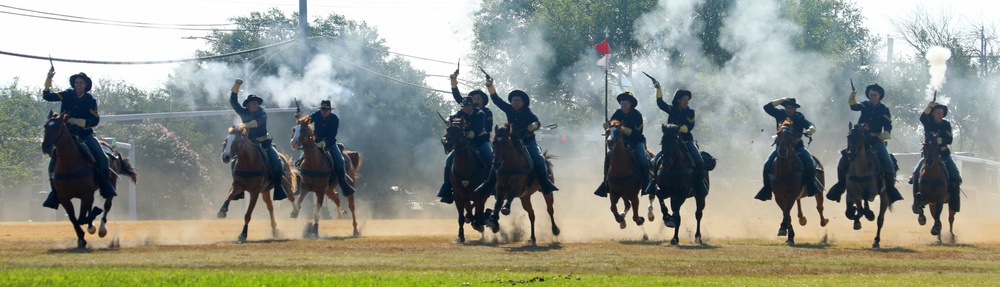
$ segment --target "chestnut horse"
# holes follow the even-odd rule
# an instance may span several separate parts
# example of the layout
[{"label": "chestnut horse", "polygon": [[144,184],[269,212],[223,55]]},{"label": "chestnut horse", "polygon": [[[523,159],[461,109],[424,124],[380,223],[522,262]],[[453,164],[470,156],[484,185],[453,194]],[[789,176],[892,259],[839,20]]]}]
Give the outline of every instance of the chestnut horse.
[{"label": "chestnut horse", "polygon": [[[919,191],[925,195],[922,205],[928,205],[934,221],[931,231],[932,235],[937,236],[937,243],[941,244],[941,238],[940,234],[942,226],[940,218],[945,203],[949,204],[949,230],[952,242],[954,242],[955,236],[953,232],[953,224],[955,215],[958,211],[956,209],[957,202],[950,202],[959,198],[951,198],[948,189],[950,183],[948,173],[943,161],[940,156],[940,146],[935,139],[937,135],[935,132],[932,137],[923,143],[923,165],[919,173]],[[920,225],[926,225],[926,219],[921,208],[918,220]]]},{"label": "chestnut horse", "polygon": [[[244,127],[229,127],[229,133],[224,143],[224,150],[222,156],[223,164],[235,159],[233,171],[233,180],[229,194],[218,214],[221,219],[225,217],[230,201],[242,198],[244,190],[250,194],[249,204],[244,217],[244,224],[241,234],[237,237],[240,243],[246,242],[248,227],[251,217],[259,196],[264,193],[263,200],[268,210],[271,220],[272,236],[278,237],[279,235],[275,219],[271,196],[266,192],[273,189],[273,184],[270,180],[265,151],[257,144],[250,141],[246,135],[247,131]],[[279,158],[286,163],[282,183],[286,191],[294,190],[296,182],[292,174],[291,167],[285,155],[279,153]],[[295,202],[294,193],[287,193],[289,202]],[[298,207],[293,204],[293,209],[297,211]]]},{"label": "chestnut horse", "polygon": [[[532,164],[530,157],[520,137],[512,134],[510,123],[506,123],[503,127],[495,127],[495,136],[492,142],[492,146],[495,152],[494,169],[496,173],[496,202],[493,211],[487,210],[486,214],[489,218],[486,225],[495,233],[500,229],[498,212],[509,216],[511,203],[515,197],[520,199],[523,208],[528,214],[531,230],[530,244],[536,244],[535,227],[535,217],[534,210],[531,204],[531,195],[540,190],[540,185],[532,176]],[[551,222],[552,234],[558,236],[560,231],[554,219],[554,210],[553,206],[554,198],[551,193],[543,194]],[[551,171],[551,156],[546,153],[542,155]],[[554,177],[550,175],[550,180],[554,181]]]},{"label": "chestnut horse", "polygon": [[447,128],[445,138],[445,151],[454,153],[452,157],[453,162],[449,177],[456,209],[458,213],[458,236],[455,241],[461,243],[465,241],[464,230],[464,223],[470,223],[475,231],[484,232],[484,208],[487,197],[474,192],[475,188],[484,182],[488,176],[489,168],[488,163],[477,155],[470,139],[466,138],[464,128],[469,124],[461,117],[453,119]]},{"label": "chestnut horse", "polygon": [[854,220],[854,230],[861,230],[860,218],[864,216],[869,222],[875,219],[874,213],[869,206],[869,202],[874,201],[877,195],[880,201],[880,211],[878,216],[876,236],[872,248],[880,248],[880,237],[886,210],[891,210],[891,204],[887,196],[886,184],[883,180],[881,162],[868,142],[868,131],[867,124],[861,124],[855,125],[849,122],[848,147],[846,154],[850,162],[846,176],[846,186],[847,194],[845,202],[847,206],[845,213],[848,219]]},{"label": "chestnut horse", "polygon": [[[93,234],[97,231],[93,224],[93,220],[104,211],[98,234],[101,239],[107,235],[106,222],[112,206],[113,198],[105,199],[104,210],[93,206],[95,190],[99,187],[94,175],[95,162],[84,159],[91,156],[106,156],[84,154],[83,149],[67,126],[68,114],[60,115],[50,111],[47,121],[44,126],[44,133],[42,145],[43,153],[52,156],[55,161],[53,172],[52,184],[60,204],[65,210],[76,232],[78,240],[77,248],[86,248],[87,243],[84,239],[84,232],[80,226],[86,224],[89,233]],[[105,142],[99,142],[105,151],[111,151],[108,155],[111,180],[112,185],[116,185],[119,174],[128,176],[133,183],[137,183],[137,174],[128,160],[123,158]],[[80,199],[80,211],[79,216],[74,215],[75,211],[71,199]]]},{"label": "chestnut horse", "polygon": [[[295,127],[292,128],[292,137],[290,144],[293,149],[303,150],[303,157],[297,167],[298,171],[295,175],[298,183],[294,192],[298,199],[294,204],[297,208],[291,212],[291,218],[297,218],[306,192],[312,192],[316,195],[316,212],[313,217],[313,223],[308,225],[306,231],[307,237],[318,237],[318,227],[320,212],[323,207],[324,195],[333,201],[337,207],[339,219],[343,214],[338,193],[334,190],[340,185],[330,167],[332,159],[328,157],[322,147],[317,145],[313,130],[308,118],[299,118]],[[353,151],[347,151],[340,147],[342,155],[345,159],[345,167],[348,174],[348,183],[355,186],[355,179],[360,177],[359,171],[362,161],[360,153]],[[348,203],[348,207],[352,215],[353,231],[353,236],[360,236],[355,210],[354,195],[346,196]]]},{"label": "chestnut horse", "polygon": [[[802,180],[802,167],[796,147],[801,141],[802,134],[793,131],[793,123],[791,119],[786,119],[779,126],[774,143],[776,147],[776,157],[772,166],[770,179],[775,202],[782,211],[783,217],[777,236],[787,236],[786,244],[794,245],[795,234],[792,227],[790,215],[792,207],[797,204],[799,224],[803,226],[808,222],[803,214],[801,199],[807,197],[807,189]],[[813,196],[817,201],[817,207],[820,217],[820,225],[824,227],[828,224],[829,220],[824,217],[824,200],[821,192]],[[823,168],[821,163],[814,155],[813,159],[816,163],[816,179],[819,189],[823,190],[825,183]]]},{"label": "chestnut horse", "polygon": [[[607,140],[610,144],[608,166],[606,170],[605,181],[608,186],[609,199],[611,204],[610,209],[622,230],[626,227],[625,217],[629,210],[633,211],[632,220],[639,226],[644,225],[645,219],[639,215],[639,195],[642,188],[641,183],[641,177],[650,175],[641,174],[639,167],[628,148],[620,121],[612,120],[609,128],[606,132]],[[617,204],[620,198],[624,200],[624,212],[619,213]]]},{"label": "chestnut horse", "polygon": [[[679,228],[681,221],[679,210],[688,197],[694,197],[696,201],[695,217],[697,222],[695,239],[698,244],[703,243],[700,230],[701,221],[706,203],[707,194],[703,195],[696,194],[693,182],[693,174],[695,166],[686,148],[682,145],[678,125],[670,124],[661,126],[663,134],[661,141],[661,160],[656,169],[656,183],[658,188],[656,194],[658,198],[665,226],[674,229],[674,234],[670,244],[676,246],[679,242]],[[671,199],[671,207],[674,211],[674,215],[670,215],[664,200]],[[708,179],[708,174],[706,170],[706,186]]]}]

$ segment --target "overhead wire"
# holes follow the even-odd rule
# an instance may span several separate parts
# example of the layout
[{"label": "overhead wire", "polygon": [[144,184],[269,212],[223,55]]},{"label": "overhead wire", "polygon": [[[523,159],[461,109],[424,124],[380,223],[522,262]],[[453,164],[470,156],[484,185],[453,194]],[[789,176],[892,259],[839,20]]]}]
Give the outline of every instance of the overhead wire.
[{"label": "overhead wire", "polygon": [[47,57],[32,55],[4,51],[0,51],[0,54],[4,55],[41,60],[48,60],[61,62],[110,65],[135,65],[158,64],[178,63],[185,62],[209,60],[223,58],[250,53],[266,49],[289,44],[297,41],[300,39],[292,39],[286,41],[250,49],[229,53],[203,57],[169,60],[139,61],[110,61],[86,60],[59,58]]},{"label": "overhead wire", "polygon": [[16,10],[40,14],[85,20],[88,20],[113,23],[142,25],[159,26],[181,26],[200,27],[223,26],[232,26],[237,24],[232,23],[218,24],[168,24],[158,23],[136,22],[122,21],[93,18],[77,16],[62,14],[40,11],[0,4],[0,7]]}]

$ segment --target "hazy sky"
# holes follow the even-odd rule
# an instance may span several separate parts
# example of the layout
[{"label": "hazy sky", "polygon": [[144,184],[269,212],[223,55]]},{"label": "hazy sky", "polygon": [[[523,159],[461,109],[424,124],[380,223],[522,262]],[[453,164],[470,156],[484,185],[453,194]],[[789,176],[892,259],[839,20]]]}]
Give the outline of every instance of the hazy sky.
[{"label": "hazy sky", "polygon": [[[208,31],[192,31],[123,27],[66,22],[0,13],[0,35],[4,40],[0,51],[75,59],[121,61],[167,60],[193,57],[193,50],[207,48],[202,40],[189,40],[182,37],[207,35]],[[453,61],[467,53],[473,14],[480,1],[438,0],[360,0],[328,1],[310,0],[308,13],[311,19],[335,12],[354,20],[362,20],[376,27],[392,51],[434,59]],[[171,24],[227,24],[227,18],[276,7],[284,11],[298,10],[298,0],[187,0],[153,1],[99,0],[95,1],[0,1],[0,5],[67,15],[108,20]],[[991,11],[994,5],[989,1],[957,0],[950,1],[910,0],[895,1],[857,0],[871,32],[884,37],[894,34],[888,18],[904,16],[919,5],[932,11],[953,13],[962,21],[989,19],[983,11]],[[151,88],[159,86],[173,70],[174,64],[150,65],[97,65],[56,63],[57,83],[61,83],[71,74],[82,71],[98,79],[123,79],[142,87]],[[0,55],[0,82],[5,85],[18,76],[23,85],[41,86],[48,67],[47,61],[27,59]],[[410,59],[413,64],[431,74],[448,74],[453,66],[414,59]],[[429,78],[428,83],[437,88],[447,89],[447,79]],[[1,6],[0,12],[34,14]],[[897,56],[906,43],[896,41]]]}]

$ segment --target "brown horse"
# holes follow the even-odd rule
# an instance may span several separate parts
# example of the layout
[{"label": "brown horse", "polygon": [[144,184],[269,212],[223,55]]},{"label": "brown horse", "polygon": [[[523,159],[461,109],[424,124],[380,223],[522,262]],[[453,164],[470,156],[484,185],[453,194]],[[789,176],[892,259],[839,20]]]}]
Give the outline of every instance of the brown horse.
[{"label": "brown horse", "polygon": [[459,226],[458,235],[455,241],[461,243],[465,241],[464,230],[464,223],[471,223],[473,229],[482,233],[484,229],[484,208],[487,197],[474,192],[475,188],[484,182],[488,176],[489,168],[488,163],[477,155],[474,147],[469,139],[465,137],[464,128],[469,124],[461,117],[451,120],[445,136],[445,151],[453,153],[452,160],[452,169],[449,175],[449,180],[452,188],[453,196],[458,215],[458,222]]},{"label": "brown horse", "polygon": [[[663,134],[661,141],[661,160],[656,169],[656,182],[658,189],[656,193],[664,219],[664,226],[675,229],[670,244],[676,246],[679,242],[679,228],[681,221],[679,210],[688,197],[694,197],[696,201],[696,207],[695,216],[697,223],[695,239],[698,244],[703,243],[700,230],[701,221],[706,203],[707,194],[701,195],[696,194],[693,184],[693,174],[695,166],[689,154],[681,142],[679,126],[674,124],[668,124],[661,127]],[[674,211],[673,215],[669,214],[665,201],[668,197],[671,201],[671,207]],[[706,170],[706,181],[708,181],[708,174]]]},{"label": "brown horse", "polygon": [[[44,136],[42,144],[42,152],[55,158],[52,183],[60,204],[65,209],[78,237],[77,248],[85,248],[87,243],[84,239],[84,232],[80,225],[88,225],[88,232],[93,235],[96,231],[92,221],[104,211],[98,235],[102,238],[107,234],[106,224],[113,202],[112,198],[105,199],[104,210],[97,207],[93,207],[95,190],[99,189],[94,174],[95,162],[86,160],[77,139],[71,134],[67,125],[68,114],[59,115],[51,111],[44,126]],[[119,173],[128,176],[134,184],[137,180],[137,174],[128,160],[123,158],[106,143],[100,142],[105,151],[113,151],[108,154],[109,168],[114,172],[110,173],[112,185],[116,185]],[[79,199],[81,203],[79,216],[75,216],[74,206],[70,200],[74,198]]]},{"label": "brown horse", "polygon": [[[921,204],[930,206],[931,214],[934,220],[934,224],[931,229],[931,234],[937,237],[937,243],[941,244],[941,238],[940,234],[942,226],[940,218],[945,203],[949,204],[949,230],[952,242],[954,242],[955,236],[953,230],[954,217],[957,212],[955,208],[956,203],[951,203],[948,188],[950,183],[948,174],[943,161],[940,156],[940,146],[935,139],[938,135],[934,133],[933,137],[925,141],[923,145],[923,165],[919,173],[918,187],[920,192],[925,195]],[[921,226],[926,224],[926,219],[921,208],[918,220]]]},{"label": "brown horse", "polygon": [[[274,183],[270,182],[265,151],[257,144],[250,141],[247,137],[245,127],[233,127],[229,128],[229,133],[224,143],[224,150],[222,156],[223,163],[228,163],[235,158],[235,162],[233,170],[233,182],[228,196],[218,214],[219,218],[225,218],[230,201],[242,198],[244,190],[250,194],[249,204],[244,217],[244,224],[241,234],[237,237],[240,243],[246,242],[248,225],[259,196],[264,193],[263,199],[270,215],[272,231],[272,236],[278,237],[279,235],[275,219],[271,196],[266,192],[272,189]],[[280,159],[284,162],[285,167],[282,184],[286,190],[294,190],[296,183],[295,178],[292,174],[291,166],[286,157],[279,153]],[[288,193],[289,202],[295,202],[294,194]],[[293,204],[293,209],[298,211],[298,207]]]},{"label": "brown horse", "polygon": [[[308,224],[306,231],[307,237],[318,238],[318,225],[320,212],[323,207],[324,195],[335,202],[338,212],[338,219],[345,213],[341,210],[341,205],[338,193],[334,190],[340,185],[331,169],[331,160],[316,142],[312,127],[308,118],[300,118],[292,129],[292,137],[290,144],[293,149],[299,149],[303,151],[303,157],[295,175],[298,183],[294,192],[298,199],[295,203],[296,209],[292,211],[291,218],[297,218],[306,192],[313,192],[316,196],[316,208],[312,224]],[[347,151],[341,148],[342,155],[345,159],[345,167],[348,173],[348,183],[354,186],[356,178],[360,177],[359,170],[363,160],[359,152]],[[352,215],[353,231],[353,236],[360,236],[355,210],[354,195],[346,196],[348,203],[348,207]]]},{"label": "brown horse", "polygon": [[[645,218],[639,216],[639,195],[642,188],[641,184],[643,175],[628,149],[622,129],[620,121],[612,120],[606,134],[610,149],[605,181],[608,186],[609,197],[611,205],[610,209],[622,230],[626,227],[625,216],[631,208],[633,212],[633,221],[640,226],[644,224]],[[624,212],[619,213],[617,204],[620,198],[624,200]]]},{"label": "brown horse", "polygon": [[877,222],[877,231],[872,248],[880,248],[880,240],[881,230],[883,226],[885,213],[887,209],[891,211],[891,203],[888,198],[886,184],[883,179],[881,164],[868,142],[868,129],[867,124],[860,124],[856,125],[849,123],[847,158],[851,161],[846,176],[847,181],[846,186],[847,193],[846,202],[847,208],[845,214],[847,218],[854,221],[853,229],[857,230],[861,229],[860,217],[864,216],[869,222],[875,219],[874,213],[869,206],[869,202],[874,201],[877,195],[880,201],[880,210]]},{"label": "brown horse", "polygon": [[[527,212],[531,227],[530,244],[535,244],[536,240],[535,231],[535,217],[534,210],[531,204],[531,195],[540,190],[540,184],[531,177],[532,166],[529,155],[520,137],[512,134],[511,126],[508,122],[502,127],[495,127],[495,135],[492,145],[495,153],[496,191],[496,202],[494,208],[504,215],[509,215],[511,203],[515,197],[520,199],[523,209]],[[551,221],[552,233],[557,236],[561,233],[554,219],[553,194],[543,194]],[[496,211],[486,210],[486,214],[489,218],[486,225],[495,233],[500,230],[499,217]],[[551,170],[551,157],[546,152],[543,156]],[[550,176],[550,180],[554,181],[554,177]]]},{"label": "brown horse", "polygon": [[[802,134],[793,131],[793,122],[787,118],[779,127],[775,137],[776,155],[770,174],[771,185],[775,201],[784,215],[777,236],[787,236],[786,244],[793,245],[795,234],[792,227],[790,215],[792,207],[797,204],[799,224],[803,226],[808,222],[803,214],[801,199],[807,197],[806,187],[802,180],[802,167],[796,147],[801,142]],[[821,162],[814,155],[813,159],[816,164],[816,176],[817,184],[820,190],[824,189],[825,183],[824,174]],[[817,202],[817,207],[820,217],[820,225],[824,227],[830,222],[823,214],[824,209],[822,193],[816,193],[815,197]]]}]

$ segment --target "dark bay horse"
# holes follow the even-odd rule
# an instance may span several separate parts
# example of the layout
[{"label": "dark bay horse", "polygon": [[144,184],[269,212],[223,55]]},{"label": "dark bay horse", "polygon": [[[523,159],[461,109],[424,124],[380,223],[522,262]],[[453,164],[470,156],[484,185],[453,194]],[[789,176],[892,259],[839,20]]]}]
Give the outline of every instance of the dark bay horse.
[{"label": "dark bay horse", "polygon": [[[663,134],[661,141],[661,160],[656,169],[656,184],[658,188],[656,193],[664,219],[664,226],[675,229],[670,244],[676,246],[679,242],[679,227],[681,222],[680,209],[687,198],[694,197],[696,201],[696,207],[695,216],[697,223],[695,239],[698,244],[703,243],[700,230],[701,221],[706,203],[707,194],[703,195],[696,194],[693,182],[693,174],[695,165],[686,149],[682,144],[678,125],[668,124],[661,127]],[[671,208],[675,214],[670,214],[664,201],[669,198],[671,202]],[[706,170],[706,181],[708,181],[708,175]]]},{"label": "dark bay horse", "polygon": [[[772,167],[770,180],[775,201],[782,211],[783,217],[777,236],[787,236],[786,244],[793,245],[795,234],[791,222],[791,209],[797,202],[799,224],[804,226],[808,220],[803,216],[801,199],[807,197],[806,187],[802,180],[802,166],[796,147],[801,140],[802,134],[793,131],[793,122],[787,118],[779,127],[775,137],[776,157]],[[830,222],[823,214],[824,209],[822,192],[814,195],[817,201],[817,207],[820,217],[820,225],[824,227]],[[814,155],[813,159],[816,163],[816,178],[819,189],[823,189],[825,182],[822,164]]]},{"label": "dark bay horse", "polygon": [[[292,137],[290,144],[293,149],[303,150],[303,157],[297,168],[295,194],[299,199],[293,203],[296,208],[291,212],[291,218],[297,218],[306,193],[313,192],[316,196],[316,212],[313,217],[313,223],[307,225],[306,235],[313,238],[318,237],[318,223],[325,196],[334,201],[338,211],[338,218],[342,217],[341,204],[338,194],[335,190],[339,185],[331,168],[331,160],[322,148],[317,145],[311,125],[308,118],[300,118],[292,129]],[[342,155],[345,159],[345,167],[349,177],[348,183],[355,186],[355,179],[360,177],[359,169],[362,163],[362,157],[358,152],[345,150],[341,147]],[[354,195],[346,196],[348,203],[348,207],[352,216],[353,236],[360,236],[355,210]]]},{"label": "dark bay horse", "polygon": [[[224,149],[222,157],[223,164],[235,159],[233,174],[233,180],[230,192],[219,213],[220,219],[225,217],[230,201],[243,198],[244,190],[250,194],[249,204],[244,217],[244,224],[241,234],[237,237],[241,243],[246,241],[248,226],[258,198],[262,194],[271,219],[272,236],[278,237],[279,235],[275,219],[271,196],[266,192],[273,188],[273,183],[269,179],[267,163],[265,152],[259,146],[250,141],[247,137],[245,127],[233,127],[229,128],[229,133],[224,143]],[[285,155],[279,153],[281,160],[285,162],[285,169],[282,182],[277,184],[284,185],[285,190],[294,190],[296,182],[291,170],[291,166]],[[294,194],[288,193],[289,202],[295,202]],[[297,211],[298,207],[293,204],[293,209]]]},{"label": "dark bay horse", "polygon": [[465,136],[464,129],[468,124],[463,118],[456,118],[451,121],[446,131],[445,139],[445,151],[453,153],[452,169],[449,176],[449,180],[452,188],[454,202],[458,213],[458,222],[459,228],[456,242],[461,243],[465,241],[464,228],[464,223],[470,223],[475,231],[484,232],[484,208],[487,197],[474,192],[475,188],[484,182],[488,176],[489,168],[488,163],[477,155],[471,141]]},{"label": "dark bay horse", "polygon": [[[639,195],[642,188],[641,183],[641,177],[646,175],[641,174],[639,167],[628,148],[622,130],[621,123],[617,120],[612,120],[606,133],[609,143],[609,163],[605,179],[607,185],[611,205],[610,209],[622,230],[626,227],[625,217],[631,208],[633,212],[632,220],[639,226],[644,225],[645,219],[639,215]],[[617,204],[620,198],[624,200],[624,212],[619,213]]]},{"label": "dark bay horse", "polygon": [[[511,126],[508,122],[502,127],[496,127],[492,144],[495,153],[496,191],[496,202],[493,211],[485,211],[488,218],[487,225],[495,233],[499,231],[500,227],[496,210],[505,215],[509,215],[511,203],[515,197],[520,199],[523,209],[527,212],[531,227],[530,244],[535,244],[536,240],[535,231],[535,217],[534,210],[531,204],[531,195],[540,190],[540,184],[531,177],[532,166],[529,155],[519,137],[512,134]],[[554,219],[553,195],[549,193],[543,195],[551,221],[552,233],[557,236],[561,233]],[[543,156],[552,172],[551,157],[546,152]],[[554,177],[550,176],[550,180],[554,181]]]},{"label": "dark bay horse", "polygon": [[[931,231],[932,235],[937,236],[937,243],[941,243],[941,236],[940,236],[942,225],[940,218],[945,203],[949,204],[949,230],[952,242],[954,242],[955,236],[953,232],[953,223],[956,212],[955,207],[956,203],[950,202],[950,195],[948,189],[949,183],[949,176],[943,161],[940,156],[940,146],[935,139],[937,137],[936,132],[933,137],[925,141],[923,145],[923,165],[919,173],[919,178],[918,185],[919,191],[925,195],[922,205],[928,205],[934,221]],[[920,225],[924,225],[926,221],[922,208],[918,218]]]},{"label": "dark bay horse", "polygon": [[[52,183],[60,204],[65,209],[78,237],[77,248],[85,248],[87,243],[84,239],[84,232],[80,225],[87,225],[89,234],[93,234],[97,231],[93,224],[93,220],[103,212],[98,235],[102,238],[107,234],[106,224],[113,202],[112,198],[105,199],[104,210],[93,206],[95,192],[99,187],[94,175],[94,169],[96,165],[93,160],[85,160],[91,156],[106,156],[85,154],[75,138],[70,132],[67,124],[68,114],[59,115],[51,111],[44,126],[44,132],[42,146],[42,152],[55,158]],[[130,162],[115,151],[105,142],[99,142],[105,151],[112,151],[107,154],[108,158],[112,186],[117,184],[118,175],[124,175],[129,177],[133,183],[137,183],[137,174]],[[71,198],[79,199],[81,203],[79,215],[74,215],[75,211]]]},{"label": "dark bay horse", "polygon": [[867,124],[855,124],[849,123],[847,158],[851,161],[846,176],[847,181],[846,186],[847,193],[846,200],[847,208],[845,214],[847,218],[854,221],[853,229],[857,230],[861,229],[860,217],[864,216],[869,221],[875,220],[874,213],[869,206],[869,202],[874,201],[877,195],[880,202],[880,210],[877,222],[877,231],[872,248],[879,248],[881,231],[884,223],[885,213],[887,209],[891,211],[891,204],[887,196],[886,184],[883,179],[881,164],[874,151],[869,145],[867,135],[868,131]]}]

